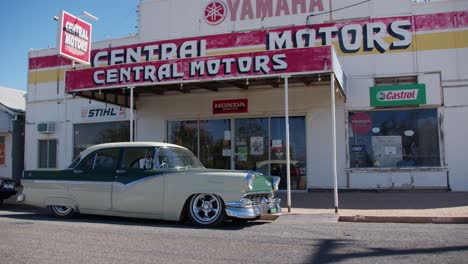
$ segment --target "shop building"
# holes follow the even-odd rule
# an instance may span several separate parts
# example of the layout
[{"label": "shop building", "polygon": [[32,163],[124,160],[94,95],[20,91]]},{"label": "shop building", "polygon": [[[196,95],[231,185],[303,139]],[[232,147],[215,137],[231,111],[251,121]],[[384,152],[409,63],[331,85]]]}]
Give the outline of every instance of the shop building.
[{"label": "shop building", "polygon": [[[462,138],[467,133],[468,95],[468,3],[464,1],[443,1],[418,3],[408,0],[389,1],[374,0],[354,5],[350,1],[248,0],[191,1],[174,0],[170,1],[141,1],[139,5],[138,32],[135,36],[92,42],[91,66],[73,65],[70,60],[58,57],[56,49],[31,51],[29,55],[29,76],[26,136],[26,168],[51,167],[64,168],[82,148],[92,144],[133,139],[139,141],[161,141],[179,144],[190,148],[208,168],[247,169],[285,177],[286,169],[285,100],[287,87],[291,159],[291,187],[295,190],[332,188],[334,170],[337,176],[339,188],[360,189],[449,189],[457,191],[468,191],[468,166],[463,158],[468,145]],[[43,124],[54,128],[45,132],[39,128]],[[182,15],[179,10],[194,10]]]},{"label": "shop building", "polygon": [[0,87],[0,177],[7,177],[19,181],[21,177],[24,166],[24,120],[26,103],[25,102],[25,92],[18,90],[4,87]]}]

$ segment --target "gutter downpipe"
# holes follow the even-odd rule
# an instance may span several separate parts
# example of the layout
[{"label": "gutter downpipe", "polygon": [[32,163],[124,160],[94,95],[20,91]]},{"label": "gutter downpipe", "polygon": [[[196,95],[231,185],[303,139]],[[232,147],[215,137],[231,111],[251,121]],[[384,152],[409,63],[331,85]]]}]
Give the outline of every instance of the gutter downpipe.
[{"label": "gutter downpipe", "polygon": [[331,74],[331,103],[332,125],[332,145],[333,143],[332,149],[333,173],[334,201],[334,205],[335,213],[338,213],[338,198],[337,177],[337,152],[336,147],[337,149],[336,134],[336,114],[335,105],[335,77],[333,71]]},{"label": "gutter downpipe", "polygon": [[290,174],[290,145],[289,124],[289,111],[288,84],[288,80],[289,76],[284,76],[285,90],[285,119],[286,141],[286,161],[287,183],[287,200],[288,212],[291,212],[291,195]]}]

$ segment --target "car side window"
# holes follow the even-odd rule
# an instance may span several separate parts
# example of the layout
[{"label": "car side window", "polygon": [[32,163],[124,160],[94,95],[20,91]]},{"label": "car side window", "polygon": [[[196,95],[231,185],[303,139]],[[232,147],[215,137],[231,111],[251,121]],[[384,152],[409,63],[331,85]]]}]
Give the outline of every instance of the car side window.
[{"label": "car side window", "polygon": [[102,149],[104,150],[99,150],[88,156],[83,162],[81,168],[83,170],[110,170],[115,169],[119,158],[120,149]]},{"label": "car side window", "polygon": [[119,166],[120,169],[140,169],[144,170],[148,169],[152,169],[154,164],[154,148],[125,148],[123,152],[123,156],[121,164]]}]

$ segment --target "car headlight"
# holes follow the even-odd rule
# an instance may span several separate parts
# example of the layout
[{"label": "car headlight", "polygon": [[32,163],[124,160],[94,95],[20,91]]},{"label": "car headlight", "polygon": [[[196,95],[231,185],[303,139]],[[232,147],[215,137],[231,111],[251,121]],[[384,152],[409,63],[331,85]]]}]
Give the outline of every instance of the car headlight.
[{"label": "car headlight", "polygon": [[272,185],[274,191],[278,191],[279,189],[280,179],[281,181],[280,177],[276,176],[273,176]]},{"label": "car headlight", "polygon": [[255,176],[256,175],[252,173],[248,173],[248,174],[244,180],[243,186],[242,187],[242,191],[243,193],[247,193],[249,191],[253,189],[253,183]]}]

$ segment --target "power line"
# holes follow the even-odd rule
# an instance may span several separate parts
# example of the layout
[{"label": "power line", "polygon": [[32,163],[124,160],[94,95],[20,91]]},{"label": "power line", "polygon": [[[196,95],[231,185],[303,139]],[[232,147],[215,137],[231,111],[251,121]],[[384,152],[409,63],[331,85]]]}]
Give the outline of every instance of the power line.
[{"label": "power line", "polygon": [[369,2],[372,0],[367,0],[363,1],[350,5],[340,8],[324,12],[316,14],[311,14],[306,17],[306,20],[310,18],[309,17],[322,15],[324,14],[328,14],[333,12],[342,10],[356,6],[367,2]]}]

